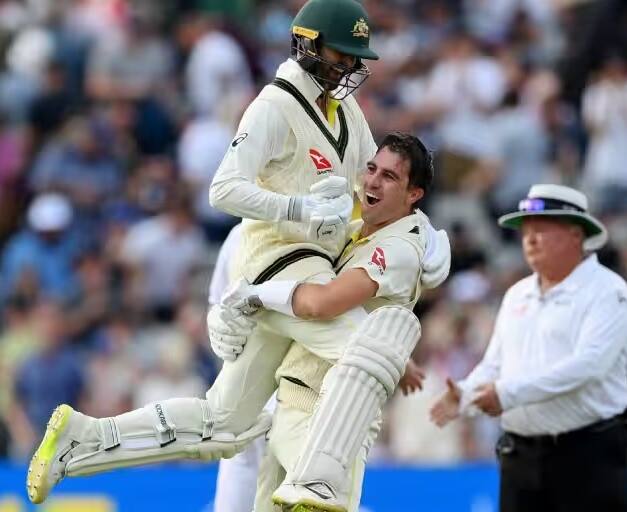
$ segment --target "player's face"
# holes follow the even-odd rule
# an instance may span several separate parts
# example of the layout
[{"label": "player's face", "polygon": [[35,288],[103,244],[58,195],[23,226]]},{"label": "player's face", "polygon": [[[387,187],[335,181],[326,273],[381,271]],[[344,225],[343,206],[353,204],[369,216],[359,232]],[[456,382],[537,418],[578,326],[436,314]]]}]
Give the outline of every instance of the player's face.
[{"label": "player's face", "polygon": [[523,220],[521,231],[522,235],[522,245],[525,258],[530,267],[536,272],[543,276],[551,276],[557,274],[562,265],[570,263],[574,257],[578,257],[581,253],[583,235],[580,228],[572,224],[559,219],[539,216],[540,217],[528,217]]},{"label": "player's face", "polygon": [[365,224],[366,231],[371,231],[392,223],[411,213],[413,204],[423,196],[423,189],[409,186],[409,177],[410,163],[400,155],[386,147],[380,150],[367,165],[363,180],[362,216]]},{"label": "player's face", "polygon": [[353,69],[356,64],[356,58],[353,56],[345,54],[327,47],[323,46],[320,52],[321,59],[325,59],[326,63],[320,63],[319,74],[329,82],[324,84],[325,88],[332,90],[339,86],[341,80],[346,73],[348,69]]}]

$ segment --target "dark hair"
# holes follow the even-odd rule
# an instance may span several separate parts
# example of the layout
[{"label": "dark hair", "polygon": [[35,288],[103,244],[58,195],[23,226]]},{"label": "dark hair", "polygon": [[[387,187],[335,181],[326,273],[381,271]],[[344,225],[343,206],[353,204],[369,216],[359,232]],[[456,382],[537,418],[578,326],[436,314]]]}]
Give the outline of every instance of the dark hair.
[{"label": "dark hair", "polygon": [[[431,187],[434,176],[433,159],[431,154],[420,140],[416,137],[410,134],[399,132],[393,132],[386,135],[379,146],[377,152],[387,147],[391,151],[398,154],[410,163],[409,176],[409,186],[419,187],[423,189],[426,196]],[[412,206],[416,208],[416,203]]]}]

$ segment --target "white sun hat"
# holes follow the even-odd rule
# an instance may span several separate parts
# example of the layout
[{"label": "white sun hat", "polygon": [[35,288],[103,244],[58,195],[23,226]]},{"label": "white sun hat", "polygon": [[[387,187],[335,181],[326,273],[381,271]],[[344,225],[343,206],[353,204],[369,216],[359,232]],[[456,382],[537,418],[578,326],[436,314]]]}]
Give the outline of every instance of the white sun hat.
[{"label": "white sun hat", "polygon": [[567,186],[551,184],[538,184],[531,187],[527,197],[519,202],[518,211],[501,216],[498,220],[499,226],[515,229],[519,229],[522,223],[523,218],[535,216],[562,217],[581,226],[584,230],[586,237],[584,248],[590,251],[598,250],[607,242],[608,236],[607,229],[600,221],[588,213],[588,199],[582,192]]},{"label": "white sun hat", "polygon": [[36,197],[29,207],[27,216],[29,225],[33,230],[43,232],[56,231],[60,231],[66,228],[70,223],[72,219],[72,208],[70,202],[65,196],[55,193],[45,193]]}]

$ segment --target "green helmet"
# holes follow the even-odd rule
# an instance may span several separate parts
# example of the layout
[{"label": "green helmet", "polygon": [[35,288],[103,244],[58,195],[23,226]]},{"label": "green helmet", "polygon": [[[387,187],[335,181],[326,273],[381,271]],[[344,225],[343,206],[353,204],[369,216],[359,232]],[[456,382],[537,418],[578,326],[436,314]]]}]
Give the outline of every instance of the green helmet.
[{"label": "green helmet", "polygon": [[367,12],[358,0],[309,0],[301,9],[293,20],[292,29],[293,36],[306,38],[315,41],[320,39],[325,46],[348,55],[354,56],[358,58],[375,60],[379,58],[377,54],[369,48],[370,36],[370,31]]}]

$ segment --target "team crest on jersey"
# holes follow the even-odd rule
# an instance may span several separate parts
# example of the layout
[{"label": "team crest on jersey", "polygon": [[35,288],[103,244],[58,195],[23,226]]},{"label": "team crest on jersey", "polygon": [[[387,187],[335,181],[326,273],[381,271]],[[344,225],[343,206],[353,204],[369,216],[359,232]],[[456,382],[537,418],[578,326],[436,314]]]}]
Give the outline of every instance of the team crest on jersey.
[{"label": "team crest on jersey", "polygon": [[386,268],[386,264],[385,257],[383,249],[377,247],[374,251],[371,258],[371,264],[376,265],[379,271],[382,276]]},{"label": "team crest on jersey", "polygon": [[359,18],[355,23],[352,32],[353,37],[358,37],[369,38],[369,26],[364,18]]},{"label": "team crest on jersey", "polygon": [[315,166],[318,175],[325,174],[333,171],[333,167],[330,161],[321,153],[317,150],[312,147],[309,151],[309,155]]}]

